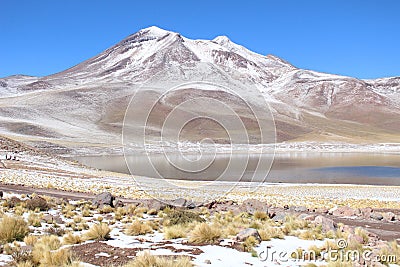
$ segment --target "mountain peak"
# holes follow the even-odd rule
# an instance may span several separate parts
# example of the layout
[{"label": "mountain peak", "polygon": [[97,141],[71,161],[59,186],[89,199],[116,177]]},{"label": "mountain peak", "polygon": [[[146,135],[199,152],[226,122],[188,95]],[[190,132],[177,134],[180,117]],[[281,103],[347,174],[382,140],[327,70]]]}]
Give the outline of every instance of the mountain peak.
[{"label": "mountain peak", "polygon": [[223,36],[218,36],[212,40],[219,44],[223,44],[231,42],[230,40],[227,36],[221,35]]},{"label": "mountain peak", "polygon": [[161,37],[169,33],[173,33],[172,31],[168,31],[164,29],[160,28],[156,26],[151,26],[140,30],[139,32],[143,34],[146,34],[157,37]]}]

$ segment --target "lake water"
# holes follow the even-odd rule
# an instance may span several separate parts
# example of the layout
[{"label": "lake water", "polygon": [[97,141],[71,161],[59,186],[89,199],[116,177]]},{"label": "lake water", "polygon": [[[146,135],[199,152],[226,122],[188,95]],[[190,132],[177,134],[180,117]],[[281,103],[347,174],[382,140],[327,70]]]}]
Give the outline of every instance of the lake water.
[{"label": "lake water", "polygon": [[[197,161],[197,155],[185,155],[185,159],[179,155],[169,155],[168,160],[163,154],[153,154],[149,155],[141,154],[129,156],[126,159],[129,164],[129,169],[123,156],[86,156],[73,158],[84,164],[95,168],[128,174],[130,169],[134,175],[159,178],[208,181],[217,179],[221,181],[261,181],[277,183],[312,183],[347,184],[396,185],[400,185],[400,155],[393,154],[369,153],[303,153],[279,153],[272,159],[272,155],[267,154],[259,155],[252,155],[248,158],[241,154],[218,154],[215,158],[211,155],[203,155],[202,161]],[[272,166],[268,174],[268,171],[272,160]]]}]

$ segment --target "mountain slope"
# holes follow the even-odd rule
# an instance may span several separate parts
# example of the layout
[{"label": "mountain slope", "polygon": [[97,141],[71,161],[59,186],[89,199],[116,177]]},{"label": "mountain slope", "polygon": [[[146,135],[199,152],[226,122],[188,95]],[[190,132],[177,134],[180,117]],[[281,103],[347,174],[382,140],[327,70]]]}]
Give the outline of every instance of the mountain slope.
[{"label": "mountain slope", "polygon": [[[40,147],[56,146],[73,148],[86,147],[107,148],[120,147],[122,124],[126,108],[132,96],[137,93],[144,102],[165,92],[167,86],[162,86],[157,90],[141,88],[142,84],[162,74],[161,80],[168,81],[202,78],[221,81],[227,79],[243,84],[253,84],[271,107],[277,129],[277,141],[300,140],[317,141],[372,142],[400,142],[400,77],[364,80],[300,69],[277,57],[260,55],[234,43],[223,35],[211,40],[192,40],[175,33],[154,27],[150,27],[133,34],[98,55],[62,72],[45,77],[13,76],[0,79],[0,134],[6,135],[29,142]],[[185,132],[185,139],[197,141],[207,136],[219,142],[226,142],[227,136],[208,121],[199,121]],[[153,114],[153,122],[150,135],[159,136],[162,120],[172,107],[160,105],[158,113]],[[230,102],[241,111],[240,116],[250,131],[255,134],[255,121],[243,110],[244,105],[237,99]],[[184,99],[195,92],[182,89],[181,95],[176,94],[168,99],[176,104],[176,99]],[[203,91],[204,96],[214,97],[211,91]],[[254,136],[253,143],[259,140]],[[191,112],[200,113],[200,109]],[[141,125],[135,125],[140,130]]]}]

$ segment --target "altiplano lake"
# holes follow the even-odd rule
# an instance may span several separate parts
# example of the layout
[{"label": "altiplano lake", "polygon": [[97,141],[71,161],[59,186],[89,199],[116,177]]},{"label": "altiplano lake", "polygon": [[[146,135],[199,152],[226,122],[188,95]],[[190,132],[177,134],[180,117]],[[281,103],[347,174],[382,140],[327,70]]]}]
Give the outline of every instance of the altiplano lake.
[{"label": "altiplano lake", "polygon": [[209,155],[204,153],[201,157],[195,154],[150,154],[140,153],[126,157],[118,155],[94,156],[81,156],[72,158],[85,165],[99,169],[123,173],[131,173],[135,175],[156,178],[210,181],[216,180],[221,181],[254,181],[258,182],[263,181],[273,183],[310,183],[335,184],[400,185],[400,154],[371,153],[294,152],[292,153],[278,153],[274,156],[270,154],[244,154],[238,153]]}]

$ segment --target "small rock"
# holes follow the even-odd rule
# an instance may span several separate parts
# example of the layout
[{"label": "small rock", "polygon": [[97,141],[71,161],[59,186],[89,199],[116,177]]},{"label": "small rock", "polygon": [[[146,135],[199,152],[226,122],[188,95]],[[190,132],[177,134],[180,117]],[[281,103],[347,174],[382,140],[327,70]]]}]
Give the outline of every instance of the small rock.
[{"label": "small rock", "polygon": [[45,223],[50,224],[54,222],[54,219],[52,215],[51,214],[47,214],[45,215],[44,215],[42,219]]},{"label": "small rock", "polygon": [[113,203],[113,207],[117,208],[118,207],[123,207],[125,206],[121,199],[114,199],[112,205]]},{"label": "small rock", "polygon": [[179,198],[174,200],[171,202],[171,205],[177,207],[182,207],[180,208],[186,207],[187,200],[183,198]]},{"label": "small rock", "polygon": [[54,215],[56,216],[53,216],[53,222],[57,223],[58,224],[64,224],[65,223],[62,218],[58,215]]},{"label": "small rock", "polygon": [[370,219],[371,214],[373,211],[373,209],[369,207],[365,208],[360,209],[362,217],[366,219]]},{"label": "small rock", "polygon": [[101,207],[105,205],[109,205],[109,206],[113,207],[113,202],[115,199],[115,198],[111,193],[107,192],[104,192],[99,194],[92,200],[92,204],[97,207]]},{"label": "small rock", "polygon": [[328,209],[326,208],[316,208],[315,211],[317,213],[327,214],[328,213]]},{"label": "small rock", "polygon": [[337,225],[333,220],[320,215],[316,217],[314,221],[316,223],[322,225],[322,227],[323,231],[328,232],[328,231],[337,229]]},{"label": "small rock", "polygon": [[347,206],[341,206],[343,207],[339,207],[332,212],[332,215],[340,217],[342,216],[349,217],[354,216],[360,213],[360,211],[358,210],[353,209]]},{"label": "small rock", "polygon": [[380,213],[376,212],[372,212],[370,216],[370,218],[374,219],[375,220],[381,220],[383,219],[383,215]]},{"label": "small rock", "polygon": [[256,211],[260,211],[268,213],[268,208],[267,204],[263,202],[256,199],[247,199],[239,207],[242,212],[246,212],[250,214],[254,214]]},{"label": "small rock", "polygon": [[300,219],[310,221],[314,221],[316,216],[317,215],[314,215],[310,214],[312,215],[305,213],[301,214],[297,217]]},{"label": "small rock", "polygon": [[31,210],[40,209],[38,210],[44,211],[49,209],[49,205],[47,201],[43,198],[39,196],[38,196],[33,197],[33,198],[26,201],[26,207]]},{"label": "small rock", "polygon": [[197,206],[196,205],[194,202],[187,200],[183,198],[179,198],[177,199],[176,199],[171,202],[171,206],[177,207],[180,208],[184,208],[193,209]]},{"label": "small rock", "polygon": [[149,201],[147,205],[148,209],[153,209],[157,211],[160,211],[165,209],[168,205],[164,202],[157,200],[153,199]]},{"label": "small rock", "polygon": [[334,207],[328,210],[328,212],[329,215],[332,215],[334,211],[335,211],[339,208],[338,207]]},{"label": "small rock", "polygon": [[207,259],[203,262],[206,264],[211,264],[211,260]]},{"label": "small rock", "polygon": [[276,222],[283,222],[288,214],[287,212],[276,212],[275,216],[272,219]]},{"label": "small rock", "polygon": [[215,200],[212,201],[203,205],[205,207],[208,209],[211,209],[215,207],[217,203]]},{"label": "small rock", "polygon": [[246,240],[248,237],[252,236],[256,238],[259,242],[261,242],[261,238],[258,231],[256,229],[252,228],[248,228],[239,232],[236,237],[236,240],[241,242]]},{"label": "small rock", "polygon": [[363,238],[361,236],[354,234],[350,234],[347,239],[348,243],[353,242],[351,241],[361,244],[365,243],[364,242]]},{"label": "small rock", "polygon": [[4,191],[0,191],[0,198],[3,198],[4,193],[2,192]]},{"label": "small rock", "polygon": [[307,212],[308,210],[309,209],[303,206],[297,206],[299,207],[295,207],[294,210],[296,212]]},{"label": "small rock", "polygon": [[395,221],[396,217],[396,215],[392,212],[388,212],[381,214],[383,215],[383,219],[385,219],[387,221]]}]

